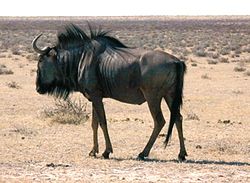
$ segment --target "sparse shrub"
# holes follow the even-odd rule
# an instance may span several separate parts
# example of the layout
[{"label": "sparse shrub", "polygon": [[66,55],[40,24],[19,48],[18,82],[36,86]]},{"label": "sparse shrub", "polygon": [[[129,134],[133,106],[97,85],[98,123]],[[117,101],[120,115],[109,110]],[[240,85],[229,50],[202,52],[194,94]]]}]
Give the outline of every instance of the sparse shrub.
[{"label": "sparse shrub", "polygon": [[6,58],[6,55],[4,54],[0,54],[0,58]]},{"label": "sparse shrub", "polygon": [[30,76],[33,76],[36,72],[38,70],[34,69],[31,69],[30,72]]},{"label": "sparse shrub", "polygon": [[220,63],[229,63],[228,58],[224,57],[220,57],[219,60]]},{"label": "sparse shrub", "polygon": [[236,66],[234,68],[235,73],[236,72],[242,72],[246,70],[247,69],[243,66],[240,65]]},{"label": "sparse shrub", "polygon": [[250,71],[246,71],[245,74],[246,76],[250,76]]},{"label": "sparse shrub", "polygon": [[81,100],[75,101],[74,101],[70,99],[63,100],[61,99],[55,99],[55,102],[54,107],[49,107],[44,109],[43,112],[42,112],[45,117],[47,117],[51,118],[53,122],[57,122],[63,124],[73,124],[77,125],[79,124],[87,121],[89,117],[89,114],[86,109],[87,107],[87,103],[83,103]]},{"label": "sparse shrub", "polygon": [[231,92],[237,95],[242,94],[243,94],[243,91],[239,90],[234,90]]},{"label": "sparse shrub", "polygon": [[250,53],[250,46],[249,46],[242,48],[243,53],[244,52],[246,52]]},{"label": "sparse shrub", "polygon": [[187,56],[186,56],[182,54],[181,53],[178,57],[180,60],[185,61],[188,59]]},{"label": "sparse shrub", "polygon": [[199,57],[206,57],[207,54],[204,48],[199,48],[201,49],[194,50],[194,54]]},{"label": "sparse shrub", "polygon": [[246,58],[242,59],[242,62],[246,63],[250,63],[250,58]]},{"label": "sparse shrub", "polygon": [[236,55],[240,55],[241,54],[241,50],[240,49],[236,49],[235,52]]},{"label": "sparse shrub", "polygon": [[233,63],[239,63],[241,61],[238,59],[234,59],[230,61]]},{"label": "sparse shrub", "polygon": [[192,42],[187,42],[186,48],[187,47],[193,47],[194,46]]},{"label": "sparse shrub", "polygon": [[197,61],[191,58],[190,57],[191,66],[196,67],[197,65]]},{"label": "sparse shrub", "polygon": [[215,59],[219,58],[220,54],[219,56],[219,53],[215,52],[217,53],[212,53],[211,56],[214,60]]},{"label": "sparse shrub", "polygon": [[0,64],[0,76],[2,74],[3,75],[7,75],[15,73],[11,70],[6,68],[8,67],[4,66],[6,65]]},{"label": "sparse shrub", "polygon": [[37,54],[30,54],[26,56],[26,59],[30,61],[37,61],[38,59],[38,58]]},{"label": "sparse shrub", "polygon": [[[14,126],[14,128],[9,131],[15,133],[22,135],[28,136],[32,135],[36,135],[38,133],[32,129],[22,126]],[[24,137],[21,138],[24,139]]]},{"label": "sparse shrub", "polygon": [[223,47],[220,51],[219,53],[222,55],[226,55],[230,54],[230,49],[227,47]]},{"label": "sparse shrub", "polygon": [[8,83],[7,82],[7,86],[11,88],[18,89],[22,88],[21,87],[17,82],[13,81],[12,81]]},{"label": "sparse shrub", "polygon": [[20,48],[16,47],[12,47],[11,51],[13,55],[21,55],[21,51]]},{"label": "sparse shrub", "polygon": [[210,47],[209,46],[208,51],[215,52],[216,50],[216,48],[214,47]]},{"label": "sparse shrub", "polygon": [[0,64],[0,68],[5,69],[3,68],[7,68],[4,64]]},{"label": "sparse shrub", "polygon": [[15,61],[21,60],[19,58],[15,57],[11,59]]},{"label": "sparse shrub", "polygon": [[209,74],[204,74],[200,77],[203,79],[212,79],[207,75]]},{"label": "sparse shrub", "polygon": [[19,69],[20,68],[24,68],[25,65],[20,63],[21,64],[18,64]]},{"label": "sparse shrub", "polygon": [[214,65],[218,63],[218,61],[213,59],[209,59],[207,60],[208,64],[213,64]]}]

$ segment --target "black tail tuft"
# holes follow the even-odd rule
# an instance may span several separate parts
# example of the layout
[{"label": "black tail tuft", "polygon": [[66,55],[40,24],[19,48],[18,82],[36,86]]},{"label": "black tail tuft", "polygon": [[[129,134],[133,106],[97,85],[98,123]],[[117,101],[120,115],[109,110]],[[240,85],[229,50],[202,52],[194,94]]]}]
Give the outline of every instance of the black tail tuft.
[{"label": "black tail tuft", "polygon": [[178,114],[179,116],[179,112],[183,102],[182,97],[183,99],[183,91],[184,75],[186,71],[186,66],[184,62],[180,61],[176,62],[175,61],[176,67],[176,86],[175,95],[170,111],[171,109],[171,113],[169,126],[168,131],[166,137],[165,143],[165,147],[166,147],[168,143],[171,136],[173,127],[177,117]]}]

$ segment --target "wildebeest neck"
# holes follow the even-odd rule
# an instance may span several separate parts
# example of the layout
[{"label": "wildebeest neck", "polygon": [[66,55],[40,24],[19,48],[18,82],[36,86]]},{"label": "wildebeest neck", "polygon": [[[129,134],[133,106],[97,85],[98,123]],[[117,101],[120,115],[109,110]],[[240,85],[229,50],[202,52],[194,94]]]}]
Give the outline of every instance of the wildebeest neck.
[{"label": "wildebeest neck", "polygon": [[71,50],[63,50],[58,54],[57,63],[58,73],[58,77],[62,84],[63,85],[73,91],[76,91],[78,87],[77,86],[78,68],[79,62],[81,58],[82,54],[82,50],[80,49],[75,49]]}]

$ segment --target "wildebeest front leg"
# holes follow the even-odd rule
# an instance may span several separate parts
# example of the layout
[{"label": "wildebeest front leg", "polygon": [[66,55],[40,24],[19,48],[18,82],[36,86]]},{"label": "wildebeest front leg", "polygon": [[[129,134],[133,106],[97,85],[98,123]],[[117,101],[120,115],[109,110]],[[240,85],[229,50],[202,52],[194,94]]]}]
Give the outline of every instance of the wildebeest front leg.
[{"label": "wildebeest front leg", "polygon": [[102,130],[104,135],[106,148],[102,155],[105,159],[108,159],[110,153],[113,153],[113,151],[109,135],[107,127],[106,117],[105,115],[104,106],[101,98],[96,98],[92,101],[93,103],[93,110],[95,111],[97,118]]},{"label": "wildebeest front leg", "polygon": [[99,153],[98,140],[98,120],[97,115],[94,109],[94,107],[92,107],[92,122],[93,138],[93,148],[89,154],[90,156],[94,156],[95,158],[97,152],[98,153]]}]

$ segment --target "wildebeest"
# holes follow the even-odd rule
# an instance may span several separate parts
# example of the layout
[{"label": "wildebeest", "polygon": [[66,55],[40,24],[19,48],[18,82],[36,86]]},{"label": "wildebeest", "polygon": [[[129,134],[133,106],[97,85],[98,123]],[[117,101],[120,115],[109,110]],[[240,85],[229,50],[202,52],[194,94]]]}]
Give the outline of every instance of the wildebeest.
[{"label": "wildebeest", "polygon": [[92,118],[93,140],[93,148],[89,154],[91,156],[95,156],[99,152],[98,143],[98,126],[100,126],[104,134],[106,148],[102,155],[105,158],[109,158],[109,154],[113,152],[107,126],[103,102],[103,98],[112,98],[122,102],[133,104],[141,104],[146,101],[154,121],[154,128],[149,140],[144,149],[138,156],[139,159],[143,159],[148,156],[151,149],[156,139],[165,123],[161,108],[161,102],[164,97],[170,111],[170,121],[165,142],[166,146],[171,135],[174,124],[176,124],[180,145],[179,160],[184,160],[187,155],[184,143],[182,124],[182,117],[180,113],[180,109],[182,102],[184,74],[186,70],[186,64],[174,56],[162,51],[145,50],[136,48],[131,48],[126,46],[120,41],[103,30],[94,30],[89,25],[89,35],[75,25],[71,24],[65,26],[65,30],[57,35],[58,39],[56,46],[42,49],[37,47],[37,41],[42,34],[38,36],[33,40],[32,45],[35,51],[40,54],[39,59],[37,72],[36,89],[39,94],[48,94],[63,98],[67,98],[70,92],[77,91],[82,93],[88,100],[92,102]]}]

